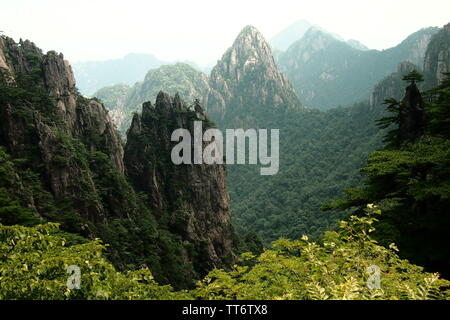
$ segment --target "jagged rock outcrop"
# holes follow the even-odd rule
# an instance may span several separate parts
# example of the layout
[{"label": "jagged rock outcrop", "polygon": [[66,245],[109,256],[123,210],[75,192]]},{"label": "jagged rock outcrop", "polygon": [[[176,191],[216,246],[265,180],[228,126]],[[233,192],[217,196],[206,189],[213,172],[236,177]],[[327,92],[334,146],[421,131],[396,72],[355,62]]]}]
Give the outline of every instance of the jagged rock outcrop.
[{"label": "jagged rock outcrop", "polygon": [[[0,180],[1,193],[6,189],[14,204],[23,205],[26,220],[53,221],[61,223],[63,230],[90,238],[100,238],[109,245],[107,255],[119,269],[149,267],[158,282],[171,284],[178,289],[193,286],[194,281],[214,267],[226,267],[232,263],[234,239],[230,219],[225,165],[176,166],[171,164],[171,133],[176,127],[191,127],[193,118],[203,121],[205,129],[210,124],[198,100],[188,108],[183,104],[178,95],[173,101],[165,93],[159,96],[155,108],[145,103],[142,116],[135,116],[130,132],[126,156],[120,138],[106,108],[95,99],[88,99],[78,94],[70,65],[64,59],[63,55],[52,51],[45,54],[28,40],[17,43],[3,35],[0,39],[0,152],[18,163],[14,184]],[[16,221],[18,217],[6,217],[11,221]],[[6,218],[1,215],[0,224]]]},{"label": "jagged rock outcrop", "polygon": [[424,133],[426,122],[426,115],[424,109],[424,102],[421,94],[416,84],[412,83],[405,89],[405,95],[400,104],[400,114],[398,132],[398,136],[400,141],[416,142]]},{"label": "jagged rock outcrop", "polygon": [[406,61],[401,63],[397,67],[397,71],[393,73],[378,83],[375,87],[370,98],[370,106],[373,108],[382,105],[385,99],[392,98],[399,100],[404,96],[405,91],[405,87],[404,82],[402,79],[405,75],[414,70],[419,70],[420,68],[410,62]]},{"label": "jagged rock outcrop", "polygon": [[34,90],[38,88],[42,89],[41,95],[35,98],[45,98],[46,93],[49,97],[48,101],[38,101],[34,104],[29,101],[21,101],[3,102],[1,109],[1,140],[10,153],[18,157],[28,157],[32,152],[36,162],[35,166],[45,166],[43,174],[47,176],[52,192],[57,199],[62,199],[68,197],[74,199],[82,216],[98,221],[105,215],[104,209],[94,201],[90,204],[80,198],[78,180],[82,179],[87,182],[85,192],[91,192],[96,193],[92,177],[83,165],[75,159],[67,158],[65,164],[55,165],[55,158],[68,156],[64,149],[67,141],[76,138],[84,142],[89,152],[101,151],[107,154],[118,171],[124,173],[122,143],[115,131],[114,126],[104,106],[95,101],[85,99],[78,95],[71,67],[61,54],[51,51],[45,54],[30,41],[21,41],[17,44],[12,39],[5,37],[0,37],[0,54],[4,68],[0,69],[2,76],[19,86]]},{"label": "jagged rock outcrop", "polygon": [[411,35],[401,43],[395,47],[381,51],[375,50],[369,50],[363,51],[356,49],[347,43],[336,39],[333,35],[313,26],[300,40],[292,44],[287,51],[279,55],[277,62],[281,69],[292,83],[296,92],[306,107],[322,109],[329,109],[341,105],[346,106],[367,99],[370,95],[374,86],[393,71],[400,62],[405,60],[421,67],[427,46],[432,36],[437,32],[437,28],[429,28],[423,29]]},{"label": "jagged rock outcrop", "polygon": [[[211,72],[210,77],[194,69],[187,64],[179,63],[172,65],[166,65],[148,72],[143,82],[136,83],[128,92],[122,108],[118,104],[108,105],[109,109],[122,114],[118,125],[121,129],[128,128],[131,121],[131,113],[141,104],[145,101],[152,100],[159,90],[163,90],[172,95],[179,93],[184,100],[191,103],[197,98],[214,121],[222,122],[225,117],[234,118],[242,125],[254,124],[257,115],[266,115],[293,109],[302,109],[301,104],[290,83],[284,75],[279,71],[273,58],[271,48],[262,35],[253,26],[247,26],[240,33],[234,42],[233,46],[229,48]],[[116,92],[110,92],[110,87],[95,94],[103,100],[110,101],[112,96],[117,96]]]},{"label": "jagged rock outcrop", "polygon": [[429,89],[439,85],[443,78],[443,73],[450,72],[450,23],[442,28],[432,39],[429,44],[427,49],[424,61],[424,67],[423,67],[425,79],[425,88]]},{"label": "jagged rock outcrop", "polygon": [[160,92],[157,97],[155,106],[148,102],[143,104],[141,114],[135,114],[127,136],[127,142],[125,150],[125,163],[127,175],[137,190],[148,195],[148,201],[155,215],[160,219],[168,220],[170,229],[182,236],[183,241],[192,246],[190,250],[186,249],[183,253],[185,261],[193,262],[195,270],[202,274],[214,267],[221,267],[233,260],[232,248],[233,244],[233,231],[231,225],[229,207],[229,198],[226,188],[226,165],[188,164],[174,165],[171,160],[171,149],[176,143],[171,141],[171,135],[174,130],[180,128],[188,129],[193,138],[194,121],[202,121],[204,132],[210,125],[200,105],[196,104],[195,110],[190,110],[181,100],[178,94],[173,99],[166,93]]},{"label": "jagged rock outcrop", "polygon": [[208,113],[212,115],[214,120],[221,119],[227,114],[238,112],[242,114],[252,112],[268,111],[273,112],[280,112],[284,110],[301,108],[301,103],[294,92],[290,83],[284,75],[279,71],[272,55],[270,46],[256,28],[247,25],[240,33],[231,47],[225,53],[222,58],[212,70],[210,78],[211,91],[206,102]]}]

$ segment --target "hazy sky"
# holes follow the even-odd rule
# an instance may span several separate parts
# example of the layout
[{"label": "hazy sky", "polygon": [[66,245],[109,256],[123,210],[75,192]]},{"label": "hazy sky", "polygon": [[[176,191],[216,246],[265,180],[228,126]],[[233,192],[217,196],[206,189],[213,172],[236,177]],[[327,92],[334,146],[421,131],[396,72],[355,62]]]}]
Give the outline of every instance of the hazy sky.
[{"label": "hazy sky", "polygon": [[351,0],[328,1],[320,0],[272,0],[268,1],[262,0],[184,0],[141,1],[137,0],[0,0],[0,30],[17,40],[21,37],[29,39],[45,50],[55,50],[64,53],[65,57],[71,61],[102,60],[121,57],[129,53],[153,53],[161,60],[190,60],[202,65],[216,61],[231,44],[241,29],[248,24],[254,25],[268,39],[290,24],[300,19],[304,19],[340,35],[346,39],[357,39],[371,48],[382,49],[396,45],[408,35],[425,26],[442,26],[450,21],[450,0],[381,0],[373,1]]}]

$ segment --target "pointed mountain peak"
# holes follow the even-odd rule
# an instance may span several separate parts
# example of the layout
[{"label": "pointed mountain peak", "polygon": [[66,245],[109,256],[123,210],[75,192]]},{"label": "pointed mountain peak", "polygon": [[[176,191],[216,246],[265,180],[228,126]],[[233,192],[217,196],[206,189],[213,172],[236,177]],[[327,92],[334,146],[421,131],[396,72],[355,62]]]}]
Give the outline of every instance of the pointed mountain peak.
[{"label": "pointed mountain peak", "polygon": [[270,68],[276,68],[272,54],[271,47],[263,36],[255,27],[249,25],[244,28],[241,31],[238,35],[233,44],[225,53],[222,58],[222,61],[227,61],[233,68],[245,68],[260,64],[265,64],[270,65]]},{"label": "pointed mountain peak", "polygon": [[329,41],[327,42],[343,41],[343,40],[340,36],[336,35],[333,34],[321,28],[316,26],[312,26],[312,27],[308,29],[304,36],[300,41],[310,40],[314,41],[319,39]]},{"label": "pointed mountain peak", "polygon": [[236,40],[243,39],[241,38],[256,37],[262,37],[262,36],[258,29],[255,27],[251,25],[248,25],[242,29],[238,36]]},{"label": "pointed mountain peak", "polygon": [[270,46],[266,40],[263,36],[255,27],[249,25],[243,28],[235,40],[230,50],[235,51],[241,56],[245,56],[252,55],[258,58],[267,59],[272,59],[272,54]]},{"label": "pointed mountain peak", "polygon": [[278,107],[288,109],[301,107],[301,105],[288,80],[278,69],[273,57],[270,45],[256,28],[252,26],[246,26],[239,34],[231,47],[225,53],[211,72],[210,83],[211,88],[220,94],[211,93],[208,100],[208,110],[212,112],[219,112],[221,117],[227,109],[239,110],[265,106],[271,110]]},{"label": "pointed mountain peak", "polygon": [[155,108],[158,113],[167,113],[172,107],[172,99],[168,93],[161,91],[160,91],[157,96],[155,106]]},{"label": "pointed mountain peak", "polygon": [[313,26],[312,25],[301,39],[292,44],[286,52],[287,55],[301,55],[304,62],[308,61],[309,59],[315,52],[327,49],[330,46],[339,43],[352,51],[353,47],[347,43],[340,37],[325,30],[319,27]]}]

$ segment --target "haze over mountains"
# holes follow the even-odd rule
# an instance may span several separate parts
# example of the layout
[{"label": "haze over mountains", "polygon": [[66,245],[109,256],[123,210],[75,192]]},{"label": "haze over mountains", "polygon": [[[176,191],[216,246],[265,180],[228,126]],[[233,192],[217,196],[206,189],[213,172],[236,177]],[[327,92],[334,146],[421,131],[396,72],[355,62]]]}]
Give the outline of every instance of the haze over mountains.
[{"label": "haze over mountains", "polygon": [[369,97],[372,89],[375,84],[393,71],[400,62],[407,61],[416,64],[421,70],[426,49],[431,37],[437,32],[438,28],[429,28],[423,29],[411,35],[401,43],[395,47],[381,51],[375,50],[362,51],[354,48],[344,42],[337,40],[331,35],[316,28],[310,28],[303,38],[291,45],[287,51],[278,55],[278,65],[291,81],[297,93],[301,97],[304,104],[309,107],[325,110],[333,107],[348,105]]},{"label": "haze over mountains", "polygon": [[[426,28],[414,33],[397,46],[383,51],[357,49],[320,28],[311,27],[284,52],[278,52],[276,62],[268,41],[253,26],[247,26],[240,33],[232,45],[224,54],[208,76],[184,64],[165,66],[149,71],[143,82],[130,88],[121,86],[105,88],[94,94],[105,102],[118,122],[123,133],[128,129],[132,112],[138,110],[139,105],[153,98],[160,88],[174,95],[177,91],[189,104],[197,97],[205,107],[210,117],[220,128],[261,127],[282,128],[283,136],[280,149],[282,167],[276,176],[265,179],[256,174],[255,168],[230,166],[228,184],[231,197],[231,205],[238,230],[256,229],[267,243],[281,236],[295,237],[302,233],[319,236],[322,231],[332,227],[340,214],[320,212],[321,204],[339,195],[340,190],[360,184],[361,176],[357,169],[363,165],[368,152],[380,145],[382,133],[375,126],[375,120],[383,115],[382,100],[390,97],[401,98],[403,94],[402,76],[415,69],[421,70],[430,40],[438,32],[438,28]],[[348,108],[335,109],[325,113],[307,111],[314,109],[330,109],[342,105]],[[304,22],[297,26],[297,31],[308,25]],[[289,196],[288,190],[295,190],[296,197]],[[270,190],[284,190],[275,195]]]},{"label": "haze over mountains", "polygon": [[295,42],[302,38],[308,30],[312,27],[317,28],[324,32],[331,34],[337,40],[345,42],[356,49],[364,51],[369,49],[369,48],[357,40],[351,39],[345,41],[342,37],[337,34],[328,32],[322,28],[318,26],[316,26],[305,20],[299,20],[281,31],[274,36],[269,41],[274,50],[281,51],[285,51]]},{"label": "haze over mountains", "polygon": [[[448,238],[450,133],[448,129],[450,85],[450,26],[422,28],[391,49],[371,51],[359,42],[342,38],[301,20],[268,41],[253,25],[244,26],[207,75],[188,63],[166,63],[150,55],[129,55],[122,59],[79,64],[74,70],[81,86],[77,89],[73,70],[62,54],[52,51],[45,53],[29,40],[19,42],[0,34],[0,237],[4,249],[0,276],[9,278],[7,290],[0,286],[0,296],[25,298],[62,296],[108,298],[119,292],[121,298],[173,297],[162,284],[170,284],[177,289],[198,289],[178,292],[178,298],[322,298],[326,297],[363,298],[389,294],[395,299],[423,294],[424,298],[449,295],[438,290],[442,283],[409,262],[416,263],[431,272],[450,273]],[[181,128],[195,153],[195,144],[189,139],[200,121],[203,133],[212,128],[279,129],[279,170],[273,176],[261,176],[258,165],[173,163],[174,131]],[[65,282],[51,282],[67,276],[65,268],[73,259],[83,266],[83,275],[91,287],[75,293],[66,290]],[[367,266],[380,264],[390,286],[386,293],[366,291]],[[377,225],[379,245],[369,237],[373,224]],[[424,295],[423,283],[430,288],[434,280],[437,286]],[[192,156],[190,149],[183,149],[183,158]],[[349,281],[348,272],[354,272],[356,281]],[[99,237],[109,246],[100,249]],[[386,212],[378,222],[372,216]],[[400,254],[392,244],[399,243]],[[388,108],[382,103],[390,97]],[[369,178],[364,180],[361,167]],[[337,230],[339,220],[345,220]]]},{"label": "haze over mountains", "polygon": [[131,85],[143,78],[149,69],[156,68],[167,63],[158,59],[154,56],[150,54],[129,54],[121,59],[108,60],[104,61],[78,62],[73,63],[73,67],[77,82],[77,86],[82,93],[86,95],[91,95],[97,90],[108,85],[119,84],[119,83]]},{"label": "haze over mountains", "polygon": [[[365,99],[369,99],[374,86],[385,77],[396,70],[398,63],[409,61],[422,70],[424,53],[432,35],[437,32],[437,28],[426,28],[411,35],[397,46],[382,51],[370,50],[356,40],[345,41],[338,35],[331,33],[304,20],[299,20],[282,31],[272,38],[271,44],[275,61],[280,71],[284,73],[291,83],[297,95],[305,107],[324,110],[336,107],[349,105]],[[165,63],[150,55],[131,55],[123,59],[103,62],[97,64],[93,62],[85,63],[76,63],[74,67],[75,76],[81,92],[90,96],[95,94],[102,86],[103,78],[108,79],[108,86],[118,84],[132,86],[137,82],[149,82],[144,79],[146,71],[159,67]],[[135,98],[132,103],[129,97],[124,104],[127,109],[135,109],[144,99],[137,99],[138,95],[134,94]],[[167,88],[168,92],[173,92],[171,85],[164,86],[160,84],[163,80],[159,79],[145,86],[155,86],[153,92],[158,88]],[[198,72],[200,68],[192,63],[188,63]],[[193,91],[204,92],[205,88],[199,88]],[[135,68],[140,62],[143,68]],[[133,91],[139,91],[137,83]],[[193,95],[187,94],[187,102]],[[118,120],[126,117],[118,115]],[[100,91],[100,98],[105,98]],[[175,77],[181,74],[178,70]],[[171,71],[174,77],[175,69]],[[199,97],[204,101],[205,97]],[[114,72],[114,76],[109,75]]]}]

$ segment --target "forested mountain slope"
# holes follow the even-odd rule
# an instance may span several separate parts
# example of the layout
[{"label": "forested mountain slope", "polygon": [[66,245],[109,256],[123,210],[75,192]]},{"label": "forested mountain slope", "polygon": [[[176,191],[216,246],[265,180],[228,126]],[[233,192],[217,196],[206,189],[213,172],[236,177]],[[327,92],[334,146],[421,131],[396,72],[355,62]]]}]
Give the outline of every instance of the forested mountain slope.
[{"label": "forested mountain slope", "polygon": [[324,112],[304,109],[293,91],[289,82],[278,69],[273,59],[270,49],[262,35],[254,28],[248,27],[243,30],[212,71],[211,84],[215,95],[219,94],[219,99],[208,98],[208,113],[220,128],[257,128],[280,129],[280,170],[275,176],[260,176],[258,167],[252,166],[230,165],[228,184],[230,192],[233,218],[239,234],[243,234],[250,229],[258,233],[267,245],[272,241],[280,237],[296,238],[303,234],[318,236],[324,231],[333,228],[341,215],[320,212],[320,207],[322,203],[337,196],[343,188],[358,185],[361,180],[358,170],[363,164],[369,151],[375,149],[380,144],[380,136],[373,120],[382,114],[382,107],[372,108],[365,102],[349,108],[340,108]]},{"label": "forested mountain slope", "polygon": [[[225,267],[233,261],[233,235],[229,216],[227,191],[225,185],[225,168],[217,167],[207,172],[191,170],[187,165],[175,168],[166,165],[164,175],[175,175],[172,184],[179,183],[188,191],[160,188],[161,180],[148,181],[147,188],[143,191],[130,174],[137,171],[132,159],[142,151],[133,147],[151,149],[149,132],[146,126],[149,110],[144,108],[144,115],[135,117],[142,125],[140,132],[134,124],[131,133],[132,137],[124,152],[123,144],[105,107],[97,101],[84,98],[77,91],[71,67],[61,54],[51,51],[45,54],[30,41],[14,42],[11,38],[1,36],[0,44],[0,223],[6,225],[17,224],[34,225],[48,221],[58,222],[66,233],[70,242],[78,243],[99,237],[108,245],[108,258],[121,270],[148,266],[160,283],[172,283],[176,288],[192,286],[194,281],[214,267]],[[169,131],[173,122],[190,128],[197,115],[183,111],[187,108],[179,99],[172,103],[168,95],[161,94],[162,98],[152,112],[152,125],[157,125],[161,131]],[[214,196],[220,199],[221,215],[215,215],[215,209],[207,202],[199,202],[192,208],[189,204],[203,198],[205,191],[190,184],[196,181],[185,177],[193,174],[203,183],[217,185]],[[164,140],[160,134],[159,142],[168,146],[155,152],[143,170],[159,170],[170,162],[170,135]],[[157,211],[152,198],[155,189],[161,198],[167,197],[175,207]],[[204,233],[206,227],[216,226],[215,233]]]},{"label": "forested mountain slope", "polygon": [[438,64],[445,70],[441,63],[430,63],[430,55],[444,58],[450,47],[450,25],[446,25],[430,43],[427,53],[424,74],[435,78],[426,80],[430,83],[438,83],[437,87],[422,93],[418,84],[425,79],[420,73],[413,71],[404,77],[407,86],[402,100],[391,99],[387,102],[390,113],[379,121],[379,126],[390,130],[385,138],[385,145],[381,150],[372,153],[364,169],[366,178],[362,187],[347,190],[344,199],[333,202],[329,207],[344,209],[352,208],[361,214],[368,203],[375,203],[384,213],[374,226],[377,230],[374,237],[385,246],[394,241],[400,250],[401,256],[434,272],[439,272],[447,277],[450,273],[450,253],[448,245],[450,221],[449,217],[450,153],[450,133],[449,128],[450,106],[450,73],[437,74],[435,69]]},{"label": "forested mountain slope", "polygon": [[126,87],[122,85],[117,85],[103,88],[94,93],[94,96],[102,100],[108,109],[112,111],[116,124],[123,135],[130,126],[133,112],[138,111],[143,102],[154,101],[159,91],[163,90],[173,96],[178,93],[182,99],[191,105],[197,98],[204,105],[210,89],[208,76],[196,70],[188,64],[182,63],[177,63],[172,65],[164,65],[158,68],[149,70],[145,76],[144,80],[136,83],[131,87]]},{"label": "forested mountain slope", "polygon": [[[0,37],[0,234],[0,299],[307,299],[450,299],[450,282],[429,271],[448,275],[450,254],[448,245],[450,165],[450,73],[440,73],[448,69],[449,28],[448,24],[431,41],[426,54],[424,68],[425,83],[436,83],[437,87],[425,92],[420,84],[424,77],[407,62],[377,86],[371,101],[323,112],[302,107],[289,82],[278,70],[265,40],[253,27],[246,27],[214,70],[214,78],[206,99],[214,102],[210,110],[221,128],[243,127],[280,128],[280,171],[275,176],[261,176],[256,166],[229,166],[232,208],[240,233],[257,228],[266,242],[285,235],[297,240],[279,239],[262,252],[248,252],[236,259],[236,240],[231,227],[225,165],[174,165],[169,154],[173,144],[169,138],[174,128],[185,128],[192,135],[194,121],[201,121],[204,129],[214,126],[198,100],[192,106],[161,91],[154,102],[143,103],[142,113],[134,113],[125,148],[106,109],[97,99],[86,99],[77,92],[71,68],[61,55],[52,51],[45,54],[28,40],[17,43],[5,36]],[[347,189],[343,198],[324,205],[331,212],[319,212],[319,205],[339,195],[346,188],[361,184],[358,168],[368,158],[362,187]],[[81,287],[75,291],[67,285],[67,267],[80,266]],[[402,100],[388,99],[385,107],[380,101],[389,95],[400,96],[400,78],[405,82]],[[373,288],[370,270],[379,270],[381,282]],[[258,247],[253,233],[247,233],[251,246]],[[123,99],[121,93],[112,92],[111,101]],[[98,237],[111,246],[104,247]]]}]

